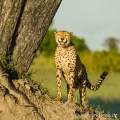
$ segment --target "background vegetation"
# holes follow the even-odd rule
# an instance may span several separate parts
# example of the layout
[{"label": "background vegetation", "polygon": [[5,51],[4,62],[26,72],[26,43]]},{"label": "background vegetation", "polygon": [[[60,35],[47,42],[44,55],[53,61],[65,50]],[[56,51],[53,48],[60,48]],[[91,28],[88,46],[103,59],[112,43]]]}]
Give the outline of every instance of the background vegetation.
[{"label": "background vegetation", "polygon": [[[104,70],[106,70],[110,72],[120,72],[120,66],[117,64],[120,63],[120,54],[118,44],[120,41],[114,38],[110,38],[106,39],[104,43],[102,44],[109,50],[97,51],[91,52],[91,51],[86,44],[84,39],[82,38],[78,38],[78,37],[73,35],[72,37],[72,41],[75,45],[78,53],[82,61],[85,65],[87,69],[88,72],[100,72]],[[47,57],[47,59],[54,56],[54,53],[57,45],[54,38],[54,31],[56,31],[55,29],[51,29],[51,26],[47,33],[37,53],[36,57]]]},{"label": "background vegetation", "polygon": [[[105,70],[106,70],[110,73],[109,74],[98,91],[94,92],[87,89],[87,97],[89,101],[90,104],[94,104],[96,106],[100,105],[102,110],[105,110],[105,112],[110,111],[111,115],[115,113],[117,113],[117,115],[120,119],[120,112],[119,114],[120,108],[120,99],[119,95],[120,87],[119,88],[120,82],[119,84],[120,76],[120,64],[119,66],[120,60],[120,55],[118,43],[119,43],[117,39],[117,43],[115,38],[110,38],[106,39],[104,44],[107,48],[107,50],[99,51],[91,51],[86,44],[84,39],[73,35],[72,40],[76,47],[78,53],[83,63],[86,67],[88,74],[90,80],[92,84],[96,84],[97,81],[101,73]],[[42,80],[44,85],[48,87],[50,89],[50,93],[52,98],[55,98],[56,94],[56,83],[55,72],[54,57],[54,53],[57,45],[56,45],[54,37],[54,31],[58,31],[50,27],[38,51],[30,69],[30,71],[34,71],[33,78],[37,81]],[[62,96],[63,100],[67,100],[66,89],[66,85],[64,79],[62,82]],[[75,94],[75,100],[79,101],[79,95],[77,91]]]}]

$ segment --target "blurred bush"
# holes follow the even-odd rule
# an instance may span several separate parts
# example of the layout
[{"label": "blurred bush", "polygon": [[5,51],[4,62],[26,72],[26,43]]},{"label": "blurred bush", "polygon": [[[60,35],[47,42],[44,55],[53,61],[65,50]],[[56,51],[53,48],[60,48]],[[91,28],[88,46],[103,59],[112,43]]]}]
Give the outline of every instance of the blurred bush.
[{"label": "blurred bush", "polygon": [[[84,39],[82,38],[78,38],[78,37],[73,35],[72,37],[72,41],[75,45],[78,53],[84,65],[85,65],[88,72],[100,72],[106,70],[110,72],[110,71],[115,72],[120,72],[120,54],[118,50],[119,49],[110,49],[106,51],[105,50],[101,51],[97,51],[91,52],[87,45],[86,44]],[[54,53],[57,46],[56,41],[55,43],[54,31],[58,31],[54,29],[51,29],[51,25],[50,28],[47,32],[45,37],[37,52],[36,57],[47,57],[48,60],[49,58],[54,57]]]},{"label": "blurred bush", "polygon": [[[45,37],[44,38],[42,43],[41,44],[39,49],[37,53],[37,56],[41,55],[45,57],[49,57],[54,55],[55,50],[57,46],[56,42],[55,41],[54,32],[57,30],[53,29],[49,29],[47,32]],[[84,39],[79,38],[73,35],[72,38],[72,40],[75,45],[78,52],[86,51],[90,51],[86,44],[85,43]]]}]

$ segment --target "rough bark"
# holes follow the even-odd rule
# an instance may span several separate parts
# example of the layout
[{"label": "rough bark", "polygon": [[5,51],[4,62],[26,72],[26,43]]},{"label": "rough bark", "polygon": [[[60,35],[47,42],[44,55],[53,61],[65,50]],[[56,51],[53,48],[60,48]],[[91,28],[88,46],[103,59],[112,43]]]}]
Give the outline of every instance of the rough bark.
[{"label": "rough bark", "polygon": [[[13,83],[12,79],[11,74],[7,71],[6,70],[1,62],[2,61],[2,57],[5,56],[7,57],[9,54],[9,59],[7,60],[8,64],[12,65],[15,67],[17,67],[17,71],[19,71],[23,73],[27,72],[35,55],[36,51],[39,47],[52,20],[62,0],[0,0],[0,99],[1,97],[0,102],[1,106],[3,103],[3,109],[2,111],[0,107],[0,112],[5,111],[6,101],[9,102],[9,101],[13,100],[14,106],[15,108],[17,103],[21,106],[26,107],[33,108],[29,110],[35,114],[36,114],[37,118],[41,120],[44,120],[44,118],[39,112],[37,107],[34,103],[34,102],[30,101],[29,97],[22,91],[18,90]],[[8,103],[8,109],[10,104]]]},{"label": "rough bark", "polygon": [[7,52],[11,52],[11,61],[9,62],[13,63],[14,66],[17,66],[20,71],[24,72],[28,71],[29,68],[36,52],[36,51],[41,43],[50,24],[62,0],[34,0],[36,1],[30,0],[1,0],[0,3],[0,49],[0,57]]}]

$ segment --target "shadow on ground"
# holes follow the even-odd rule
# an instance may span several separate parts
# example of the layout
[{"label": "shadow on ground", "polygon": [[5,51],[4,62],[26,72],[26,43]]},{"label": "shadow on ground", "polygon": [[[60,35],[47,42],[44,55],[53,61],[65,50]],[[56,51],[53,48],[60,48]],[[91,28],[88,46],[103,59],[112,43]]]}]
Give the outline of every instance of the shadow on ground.
[{"label": "shadow on ground", "polygon": [[[115,113],[116,115],[117,113],[117,116],[120,120],[120,100],[103,100],[100,98],[96,98],[90,99],[92,98],[87,98],[89,102],[89,105],[94,105],[96,107],[100,106],[101,110],[104,110],[104,114],[108,115],[108,112],[110,116],[113,117]],[[67,101],[67,98],[65,97],[62,98],[63,101]],[[54,96],[53,98],[55,98]]]},{"label": "shadow on ground", "polygon": [[99,98],[95,98],[95,99],[88,98],[90,106],[92,104],[93,104],[97,107],[99,104],[102,111],[103,109],[105,113],[105,114],[110,113],[111,117],[113,114],[117,114],[117,117],[120,118],[120,100],[110,100],[106,101],[108,100],[103,100]]}]

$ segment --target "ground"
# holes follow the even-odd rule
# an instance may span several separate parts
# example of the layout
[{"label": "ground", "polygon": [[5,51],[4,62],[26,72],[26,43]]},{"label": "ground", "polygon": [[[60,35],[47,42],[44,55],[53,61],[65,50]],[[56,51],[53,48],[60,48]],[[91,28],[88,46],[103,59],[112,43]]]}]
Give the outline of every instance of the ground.
[{"label": "ground", "polygon": [[9,92],[6,88],[1,85],[0,86],[0,120],[113,120],[110,118],[100,116],[96,118],[94,116],[95,114],[99,114],[101,113],[97,110],[93,110],[89,108],[83,111],[77,103],[71,102],[72,103],[64,102],[58,102],[51,99],[50,96],[46,95],[43,96],[40,89],[39,89],[38,85],[34,84],[30,82],[26,79],[25,80],[21,79],[17,80],[13,80],[15,87],[25,94],[26,94],[28,98],[33,105],[33,106],[26,105],[22,105],[19,100],[18,98],[11,94]]}]

